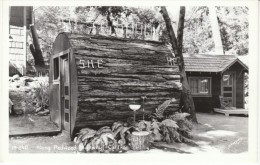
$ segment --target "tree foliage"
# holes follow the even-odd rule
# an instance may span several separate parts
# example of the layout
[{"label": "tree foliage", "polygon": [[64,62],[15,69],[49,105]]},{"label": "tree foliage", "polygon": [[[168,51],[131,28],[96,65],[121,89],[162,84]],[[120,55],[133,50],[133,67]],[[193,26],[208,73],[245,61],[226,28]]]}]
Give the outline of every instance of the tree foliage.
[{"label": "tree foliage", "polygon": [[[229,54],[244,55],[248,54],[248,7],[237,7],[216,7],[217,15],[221,33],[221,37],[224,50],[225,54]],[[197,53],[211,53],[214,49],[214,44],[212,36],[211,25],[209,18],[209,9],[205,5],[200,7],[192,7],[191,12],[187,15],[190,15],[185,22],[184,35],[184,47],[183,49],[184,53],[194,54]]]},{"label": "tree foliage", "polygon": [[248,25],[248,8],[246,7],[217,7],[217,11],[219,24],[220,25],[222,42],[224,47],[224,52],[225,50],[226,54],[231,54],[244,55],[248,54]]},{"label": "tree foliage", "polygon": [[[165,24],[158,8],[154,7],[142,7],[120,6],[81,6],[77,7],[57,6],[41,6],[39,7],[34,7],[35,25],[39,38],[40,44],[44,57],[47,58],[51,51],[52,45],[57,34],[69,28],[68,23],[64,23],[64,20],[75,20],[83,22],[87,22],[94,21],[94,22],[112,25],[119,23],[120,24],[143,23],[150,27],[154,26],[160,34],[159,40],[169,42],[168,36]],[[222,43],[226,54],[233,54],[244,55],[248,54],[248,7],[238,6],[236,7],[216,7],[219,24],[221,32]],[[212,36],[211,25],[208,14],[209,14],[208,8],[205,6],[189,7],[187,9],[184,27],[183,40],[183,53],[195,54],[198,53],[209,53],[214,50],[214,44]],[[83,26],[79,26],[77,31],[81,33],[90,33],[90,30]],[[172,20],[173,26],[177,27],[176,20]],[[109,24],[108,17],[111,21]]]}]

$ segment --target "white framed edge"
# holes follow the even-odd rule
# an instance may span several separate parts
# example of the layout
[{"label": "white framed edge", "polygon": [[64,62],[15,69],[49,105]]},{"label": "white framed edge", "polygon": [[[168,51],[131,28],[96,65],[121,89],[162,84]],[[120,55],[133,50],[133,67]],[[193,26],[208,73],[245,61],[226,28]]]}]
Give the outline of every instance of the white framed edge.
[{"label": "white framed edge", "polygon": [[[171,164],[175,163],[186,164],[208,164],[214,162],[214,164],[237,164],[258,164],[257,160],[258,156],[257,146],[258,142],[259,128],[257,126],[259,114],[257,111],[259,104],[259,97],[258,92],[260,92],[258,85],[259,85],[259,69],[258,65],[259,61],[258,54],[258,41],[257,37],[250,37],[253,36],[259,36],[258,27],[258,10],[259,5],[257,0],[238,1],[232,0],[228,1],[220,0],[202,0],[198,1],[194,0],[176,1],[170,1],[168,0],[164,1],[160,0],[154,1],[149,2],[149,4],[155,6],[167,5],[208,6],[212,5],[221,6],[236,6],[240,5],[249,7],[249,50],[250,54],[249,63],[249,68],[250,72],[249,79],[249,109],[250,107],[249,116],[249,153],[236,155],[237,154],[227,155],[216,154],[208,155],[200,154],[196,155],[156,154],[157,155],[137,154],[103,155],[97,154],[90,155],[80,154],[10,154],[8,152],[8,136],[6,136],[8,131],[8,111],[1,111],[0,120],[1,125],[0,129],[3,134],[0,138],[0,162],[15,162],[17,163],[26,162],[33,164],[33,162],[37,161],[54,164],[76,164],[81,162],[111,164],[115,165],[118,164],[132,164],[137,162],[141,164],[149,163],[149,165],[154,164]],[[124,0],[118,1],[113,0],[109,1],[102,0],[96,1],[78,1],[72,0],[61,3],[61,0],[37,0],[33,1],[27,0],[20,1],[16,0],[12,0],[8,1],[2,1],[0,7],[1,24],[0,31],[1,38],[5,38],[8,42],[8,13],[8,7],[12,5],[18,6],[43,5],[49,6],[51,1],[51,5],[56,6],[77,5],[81,6],[92,5],[99,5],[101,4],[105,6],[129,4],[129,1]],[[4,56],[2,61],[0,59],[0,77],[1,75],[0,84],[1,101],[0,108],[3,109],[8,109],[8,88],[6,88],[8,80],[8,56]],[[8,54],[8,49],[4,46],[9,44],[4,42],[6,40],[1,40],[1,53]],[[144,6],[147,5],[147,0],[132,0],[131,3],[135,5],[139,4]]]}]

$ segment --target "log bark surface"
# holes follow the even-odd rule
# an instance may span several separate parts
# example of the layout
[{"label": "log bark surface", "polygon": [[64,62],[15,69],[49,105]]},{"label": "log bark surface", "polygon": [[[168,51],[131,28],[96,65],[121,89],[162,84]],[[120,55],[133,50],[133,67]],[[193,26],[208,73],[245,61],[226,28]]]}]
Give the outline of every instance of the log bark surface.
[{"label": "log bark surface", "polygon": [[[145,115],[153,113],[156,107],[168,99],[175,98],[177,102],[168,107],[168,111],[176,111],[179,106],[180,92],[182,88],[180,81],[180,75],[178,65],[170,65],[166,59],[173,57],[169,49],[168,50],[164,43],[152,41],[134,40],[119,38],[100,36],[81,35],[80,34],[67,34],[71,45],[73,49],[73,55],[75,59],[77,82],[77,110],[75,127],[83,127],[89,125],[99,125],[115,121],[125,120],[129,117],[133,117],[133,111],[129,109],[129,104],[138,104],[142,105],[142,96],[146,96],[145,105]],[[87,67],[87,60],[102,61],[101,68],[97,68],[97,63],[93,63],[95,67]],[[137,118],[142,116],[143,112],[140,109],[137,113]],[[86,62],[83,68],[82,61]]]}]

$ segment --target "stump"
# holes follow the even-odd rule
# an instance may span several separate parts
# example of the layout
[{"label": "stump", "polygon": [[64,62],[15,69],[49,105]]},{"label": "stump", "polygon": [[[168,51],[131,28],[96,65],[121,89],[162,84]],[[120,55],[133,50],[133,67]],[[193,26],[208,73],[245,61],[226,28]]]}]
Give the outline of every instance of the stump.
[{"label": "stump", "polygon": [[142,150],[146,150],[149,149],[150,143],[150,136],[149,132],[145,131],[140,131],[142,132],[132,132],[131,137],[131,146],[132,150],[138,151]]}]

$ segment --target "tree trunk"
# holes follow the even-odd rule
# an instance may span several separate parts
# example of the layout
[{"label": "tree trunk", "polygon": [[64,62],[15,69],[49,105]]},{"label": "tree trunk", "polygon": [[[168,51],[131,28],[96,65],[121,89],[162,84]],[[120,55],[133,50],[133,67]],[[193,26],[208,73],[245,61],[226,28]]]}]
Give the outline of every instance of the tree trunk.
[{"label": "tree trunk", "polygon": [[194,104],[193,99],[190,92],[190,88],[188,82],[186,74],[185,69],[184,61],[182,53],[183,35],[184,23],[185,11],[185,7],[181,7],[180,10],[179,20],[177,34],[177,40],[171,23],[171,20],[168,14],[166,7],[162,6],[164,7],[161,7],[161,12],[165,21],[167,30],[168,32],[173,51],[176,57],[179,58],[179,66],[181,81],[183,89],[182,88],[181,97],[181,104],[184,108],[183,111],[191,114],[190,118],[191,118],[193,122],[197,122],[196,113]]},{"label": "tree trunk", "polygon": [[209,13],[211,24],[213,36],[215,47],[215,54],[216,54],[220,55],[224,53],[221,37],[220,30],[217,18],[216,12],[216,8],[214,6],[210,6],[209,9]]},{"label": "tree trunk", "polygon": [[43,67],[45,64],[44,65],[44,60],[41,49],[40,50],[40,45],[38,40],[38,36],[35,28],[34,25],[31,25],[31,31],[33,42],[33,44],[34,45],[30,44],[30,49],[35,61],[35,66],[39,66]]}]

